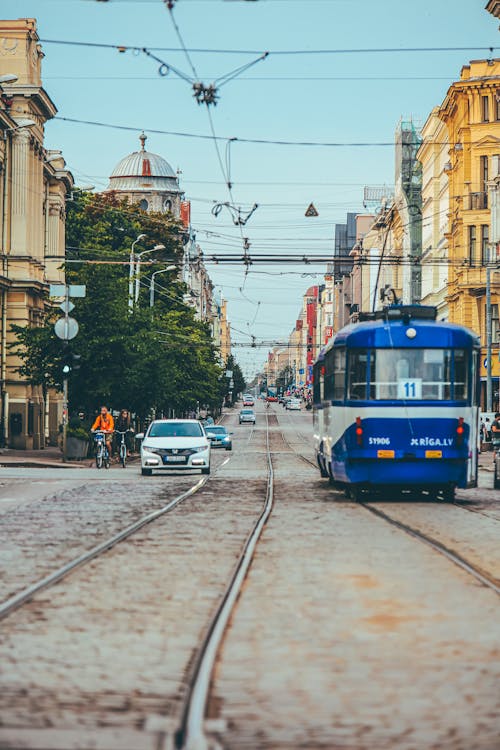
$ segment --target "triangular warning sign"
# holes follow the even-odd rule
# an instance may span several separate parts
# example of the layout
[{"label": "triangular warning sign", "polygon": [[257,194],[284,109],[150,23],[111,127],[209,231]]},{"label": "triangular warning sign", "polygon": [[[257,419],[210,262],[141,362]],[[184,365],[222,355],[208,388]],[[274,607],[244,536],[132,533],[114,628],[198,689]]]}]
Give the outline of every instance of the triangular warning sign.
[{"label": "triangular warning sign", "polygon": [[319,216],[319,214],[313,203],[311,202],[308,207],[305,213],[306,218],[307,217],[315,217]]}]

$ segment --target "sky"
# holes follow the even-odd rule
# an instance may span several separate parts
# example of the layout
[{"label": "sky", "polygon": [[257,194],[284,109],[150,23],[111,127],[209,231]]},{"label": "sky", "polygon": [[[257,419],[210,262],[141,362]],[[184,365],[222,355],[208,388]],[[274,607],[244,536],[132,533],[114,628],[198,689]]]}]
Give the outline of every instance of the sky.
[{"label": "sky", "polygon": [[[180,174],[181,186],[192,205],[191,217],[196,239],[205,255],[242,253],[243,238],[248,238],[251,253],[326,255],[333,252],[334,224],[344,222],[347,211],[363,212],[363,186],[394,183],[394,132],[401,117],[423,124],[433,107],[441,103],[450,84],[459,77],[461,67],[470,60],[500,55],[498,21],[485,11],[486,0],[421,0],[417,3],[383,0],[176,0],[173,16],[186,49],[198,51],[185,54],[164,0],[0,0],[0,18],[35,17],[44,51],[43,85],[58,108],[58,117],[83,121],[77,123],[57,118],[46,125],[46,147],[61,149],[78,185],[106,189],[110,173],[121,158],[139,148],[138,136],[143,129],[148,134],[147,149],[163,156]],[[248,379],[261,368],[266,358],[268,342],[286,342],[299,314],[302,295],[310,285],[322,282],[325,264],[266,265],[255,262],[246,274],[244,265],[208,264],[209,274],[228,302],[235,356]],[[270,52],[268,56],[220,88],[218,105],[210,108],[213,132],[206,108],[195,103],[190,83],[174,73],[159,75],[159,63],[142,53],[95,47],[88,44],[122,45],[149,49],[166,64],[206,84]],[[257,202],[258,207],[244,227],[235,226],[227,207],[214,217],[212,207],[228,202],[247,211]],[[296,142],[291,144],[230,142],[231,138]],[[320,216],[306,219],[305,210],[312,201]],[[219,137],[219,158],[211,132]],[[83,123],[102,122],[109,128]],[[253,335],[258,346],[248,347]],[[335,145],[297,145],[304,142]],[[225,183],[232,182],[231,196]]]}]

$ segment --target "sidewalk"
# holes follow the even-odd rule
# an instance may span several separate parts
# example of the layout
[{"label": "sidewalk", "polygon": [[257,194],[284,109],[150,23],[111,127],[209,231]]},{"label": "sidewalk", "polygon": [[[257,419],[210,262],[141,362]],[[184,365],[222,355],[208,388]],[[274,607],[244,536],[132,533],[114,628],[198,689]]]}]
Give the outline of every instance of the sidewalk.
[{"label": "sidewalk", "polygon": [[0,450],[0,467],[13,466],[31,468],[35,467],[56,468],[87,468],[91,459],[86,459],[82,461],[70,461],[64,462],[61,451],[59,447],[51,446],[41,450],[21,450],[6,448]]}]

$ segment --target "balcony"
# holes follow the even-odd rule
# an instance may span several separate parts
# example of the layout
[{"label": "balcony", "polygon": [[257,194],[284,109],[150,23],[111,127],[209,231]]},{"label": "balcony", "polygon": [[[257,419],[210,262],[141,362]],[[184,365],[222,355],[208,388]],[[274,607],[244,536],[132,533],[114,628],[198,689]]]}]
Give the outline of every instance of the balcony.
[{"label": "balcony", "polygon": [[468,210],[483,210],[488,208],[488,192],[476,192],[474,193],[470,193],[468,197],[469,197]]}]

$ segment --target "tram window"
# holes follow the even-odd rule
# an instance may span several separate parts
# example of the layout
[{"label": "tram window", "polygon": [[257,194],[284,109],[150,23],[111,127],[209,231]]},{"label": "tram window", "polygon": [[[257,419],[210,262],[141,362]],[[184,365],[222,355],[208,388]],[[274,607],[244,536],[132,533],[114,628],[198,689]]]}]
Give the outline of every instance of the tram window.
[{"label": "tram window", "polygon": [[324,398],[331,401],[334,397],[334,349],[328,351],[325,357],[325,366],[324,389]]},{"label": "tram window", "polygon": [[455,374],[454,381],[454,400],[466,400],[468,395],[468,358],[466,350],[455,350],[454,355]]},{"label": "tram window", "polygon": [[[381,400],[424,400],[447,401],[452,400],[462,401],[467,399],[468,389],[468,356],[466,350],[436,349],[371,349],[370,374],[370,399]],[[454,380],[452,377],[454,360]]]},{"label": "tram window", "polygon": [[334,349],[334,387],[333,400],[339,401],[344,399],[345,376],[346,362],[346,352],[345,348]]},{"label": "tram window", "polygon": [[348,389],[347,398],[353,400],[366,399],[367,366],[368,358],[368,350],[360,350],[350,349],[348,356]]},{"label": "tram window", "polygon": [[321,367],[319,363],[316,363],[313,368],[313,403],[318,404],[322,402],[321,393]]}]

